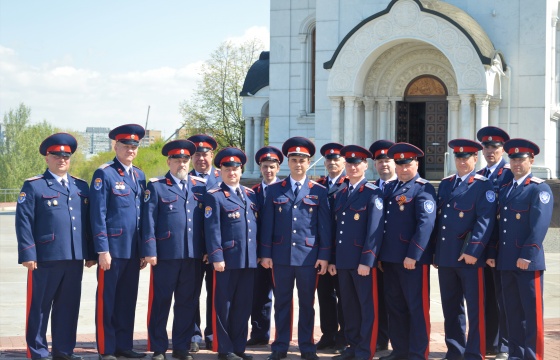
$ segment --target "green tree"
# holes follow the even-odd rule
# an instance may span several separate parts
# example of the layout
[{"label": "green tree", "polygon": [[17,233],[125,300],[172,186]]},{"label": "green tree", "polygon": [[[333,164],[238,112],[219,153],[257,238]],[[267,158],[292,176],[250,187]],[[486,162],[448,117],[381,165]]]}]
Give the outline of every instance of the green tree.
[{"label": "green tree", "polygon": [[48,136],[54,133],[55,129],[45,121],[35,124],[30,124],[31,109],[22,103],[17,109],[11,109],[4,114],[2,126],[5,132],[3,141],[0,147],[0,184],[0,188],[4,189],[9,188],[20,188],[26,178],[43,173],[47,167],[44,158],[39,152],[39,147],[42,141]]},{"label": "green tree", "polygon": [[211,54],[210,58],[202,67],[201,74],[202,78],[199,82],[191,100],[185,101],[181,104],[181,113],[184,119],[183,126],[188,136],[198,133],[205,133],[215,137],[220,147],[233,146],[244,148],[245,142],[245,121],[242,115],[242,97],[239,96],[247,73],[250,67],[257,59],[264,46],[258,39],[252,39],[238,46],[228,41],[223,43]]}]

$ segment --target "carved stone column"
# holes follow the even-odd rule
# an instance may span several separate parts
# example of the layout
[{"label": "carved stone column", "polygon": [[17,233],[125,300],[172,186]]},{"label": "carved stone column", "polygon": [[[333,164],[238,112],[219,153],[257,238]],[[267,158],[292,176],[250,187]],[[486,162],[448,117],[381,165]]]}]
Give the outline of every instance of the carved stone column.
[{"label": "carved stone column", "polygon": [[367,149],[375,140],[377,136],[376,126],[374,116],[374,111],[375,99],[368,97],[363,99],[365,115],[364,113],[364,145]]},{"label": "carved stone column", "polygon": [[385,98],[386,99],[378,99],[379,118],[378,125],[378,135],[379,139],[388,139],[387,132],[388,126],[388,118],[389,100]]},{"label": "carved stone column", "polygon": [[341,131],[341,107],[342,97],[330,97],[331,107],[331,128],[332,138],[331,136],[333,142],[342,142]]},{"label": "carved stone column", "polygon": [[472,115],[472,94],[460,94],[461,103],[460,116],[458,131],[458,137],[463,138],[471,138],[473,118]]},{"label": "carved stone column", "polygon": [[308,56],[307,45],[307,34],[299,34],[300,46],[300,54],[301,52],[300,60],[301,64],[300,89],[300,108],[299,112],[300,116],[307,116],[308,100],[308,82],[307,84],[308,76],[308,65],[307,60]]},{"label": "carved stone column", "polygon": [[500,109],[501,99],[493,98],[491,100],[490,98],[489,111],[489,125],[499,127],[500,113]]},{"label": "carved stone column", "polygon": [[[447,141],[455,139],[459,137],[458,131],[459,127],[459,113],[461,101],[459,96],[450,96],[446,99],[448,99],[448,136]],[[455,170],[455,166],[452,151],[451,152],[445,143],[449,155],[446,160],[444,175],[447,176]]]},{"label": "carved stone column", "polygon": [[342,99],[344,99],[344,127],[343,144],[353,144],[354,134],[356,127],[356,119],[354,118],[356,103],[356,97],[352,96],[346,96]]},{"label": "carved stone column", "polygon": [[249,176],[253,177],[255,170],[255,165],[253,160],[255,152],[254,151],[254,126],[253,117],[245,117],[245,152],[247,156],[247,162],[245,167],[245,171]]},{"label": "carved stone column", "polygon": [[489,103],[491,96],[486,94],[481,95],[475,95],[476,111],[476,119],[474,133],[472,138],[476,138],[476,133],[479,129],[483,127],[488,126],[489,113],[488,111],[489,107]]}]

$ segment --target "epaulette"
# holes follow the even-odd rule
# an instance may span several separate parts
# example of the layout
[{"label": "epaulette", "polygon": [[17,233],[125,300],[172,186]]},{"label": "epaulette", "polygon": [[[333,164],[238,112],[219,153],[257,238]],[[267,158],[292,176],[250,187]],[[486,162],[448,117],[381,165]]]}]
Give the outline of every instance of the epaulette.
[{"label": "epaulette", "polygon": [[325,189],[327,188],[323,185],[313,180],[309,180],[310,186],[311,184],[320,186],[321,188],[325,188]]},{"label": "epaulette", "polygon": [[510,166],[510,165],[511,164],[507,163],[502,167],[504,168],[511,169]]},{"label": "epaulette", "polygon": [[220,187],[215,187],[207,191],[207,193],[212,194],[222,190]]},{"label": "epaulette", "polygon": [[207,179],[193,175],[191,175],[191,179],[192,178],[198,181],[205,183],[207,182]]},{"label": "epaulette", "polygon": [[42,174],[38,175],[32,177],[25,180],[26,181],[30,182],[33,181],[43,178],[44,175]]},{"label": "epaulette", "polygon": [[544,182],[544,180],[537,177],[533,177],[535,176],[531,177],[531,182],[533,182],[539,184]]},{"label": "epaulette", "polygon": [[475,174],[474,177],[477,180],[487,181],[488,179],[488,178],[484,176],[479,174]]},{"label": "epaulette", "polygon": [[110,161],[105,163],[98,167],[100,168],[97,169],[105,169],[110,166],[114,163],[114,161]]},{"label": "epaulette", "polygon": [[252,191],[254,190],[247,187],[245,187],[245,191],[249,193],[253,194],[256,192]]},{"label": "epaulette", "polygon": [[415,182],[422,184],[425,184],[429,182],[428,180],[421,178],[417,178]]},{"label": "epaulette", "polygon": [[87,181],[78,177],[71,175],[70,176],[74,179],[80,181],[81,181],[87,184]]},{"label": "epaulette", "polygon": [[257,183],[259,184],[256,184],[252,186],[252,190],[256,192],[256,190],[257,192],[259,188],[261,184],[262,183]]},{"label": "epaulette", "polygon": [[134,166],[132,167],[138,169],[142,171],[142,169],[135,165],[131,165]]},{"label": "epaulette", "polygon": [[375,190],[379,188],[379,187],[372,183],[368,182],[366,182],[365,185],[365,187],[370,188],[370,189]]},{"label": "epaulette", "polygon": [[453,178],[455,175],[456,174],[451,174],[453,175],[450,175],[442,179],[443,180],[445,180]]},{"label": "epaulette", "polygon": [[157,182],[164,179],[164,177],[154,177],[152,178],[151,178],[147,181],[152,182]]}]

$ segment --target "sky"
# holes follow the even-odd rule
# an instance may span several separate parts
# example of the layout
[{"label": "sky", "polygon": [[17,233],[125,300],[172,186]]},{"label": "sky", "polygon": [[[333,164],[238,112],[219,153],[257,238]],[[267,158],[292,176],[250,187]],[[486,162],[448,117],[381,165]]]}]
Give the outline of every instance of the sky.
[{"label": "sky", "polygon": [[0,0],[0,116],[22,103],[31,108],[31,122],[36,123],[44,120],[56,127],[66,130],[85,131],[86,127],[97,126],[112,128],[127,123],[146,124],[147,110],[150,105],[148,129],[162,130],[165,138],[173,134],[182,121],[179,109],[181,101],[190,99],[199,79],[200,66],[223,41],[241,42],[258,37],[269,50],[269,0],[263,0],[94,0]]}]

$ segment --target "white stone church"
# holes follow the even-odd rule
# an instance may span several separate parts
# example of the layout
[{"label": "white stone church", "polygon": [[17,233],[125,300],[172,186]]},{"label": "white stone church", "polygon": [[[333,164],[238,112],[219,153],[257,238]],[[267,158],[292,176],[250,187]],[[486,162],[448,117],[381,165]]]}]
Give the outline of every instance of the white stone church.
[{"label": "white stone church", "polygon": [[[304,136],[314,140],[317,150],[328,141],[367,146],[379,139],[409,142],[426,151],[419,170],[422,176],[435,181],[455,171],[452,154],[447,146],[448,141],[455,138],[476,139],[476,130],[487,125],[499,126],[515,137],[528,138],[540,146],[541,153],[536,156],[533,173],[542,178],[558,178],[560,169],[559,142],[560,95],[559,84],[560,64],[558,30],[559,0],[270,0],[270,52],[264,52],[248,73],[243,91],[243,113],[246,120],[246,154],[252,160],[257,149],[264,145],[264,123],[269,118],[269,144],[279,148],[286,139],[293,136]],[[249,160],[244,177],[259,177],[259,171],[253,161]],[[311,173],[317,175],[325,174],[321,159]],[[287,174],[287,165],[282,165],[283,174]],[[370,179],[375,176],[370,165]],[[318,151],[313,160],[321,158]]]}]

